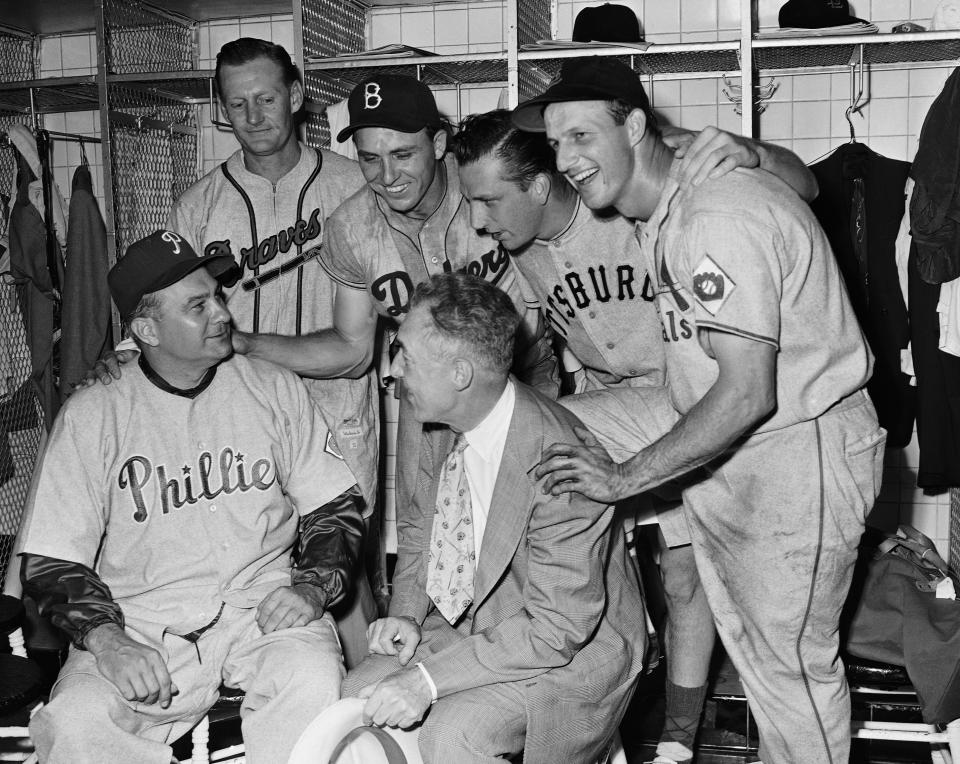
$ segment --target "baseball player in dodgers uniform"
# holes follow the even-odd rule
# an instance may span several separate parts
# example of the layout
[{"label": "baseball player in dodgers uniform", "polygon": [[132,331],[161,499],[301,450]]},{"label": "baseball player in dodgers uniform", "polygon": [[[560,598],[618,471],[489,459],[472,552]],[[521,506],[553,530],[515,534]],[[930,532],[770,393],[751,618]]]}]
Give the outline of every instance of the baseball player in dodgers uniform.
[{"label": "baseball player in dodgers uniform", "polygon": [[[320,412],[295,374],[272,364],[231,354],[231,320],[216,282],[236,269],[231,257],[212,253],[201,257],[175,232],[159,231],[131,246],[109,275],[112,296],[141,348],[140,360],[109,386],[97,385],[75,392],[57,418],[42,460],[30,520],[23,536],[23,589],[73,642],[49,702],[31,721],[31,735],[44,764],[112,761],[163,764],[171,762],[170,742],[185,732],[215,703],[221,682],[246,691],[241,711],[247,761],[268,764],[285,761],[299,735],[317,713],[338,698],[343,669],[334,623],[325,610],[344,594],[361,545],[360,493]],[[298,567],[290,564],[297,543]]]},{"label": "baseball player in dodgers uniform", "polygon": [[[462,194],[470,205],[472,225],[489,233],[509,250],[566,350],[565,358],[575,372],[576,394],[561,399],[589,428],[619,463],[641,450],[647,425],[633,423],[633,388],[644,388],[638,395],[645,397],[657,386],[666,397],[664,353],[653,285],[643,266],[633,224],[619,215],[597,215],[581,202],[575,190],[555,168],[555,156],[542,133],[523,132],[513,125],[509,111],[500,110],[468,117],[453,140],[453,152],[459,165]],[[679,502],[659,502],[655,517],[662,531],[660,565],[667,607],[665,638],[667,669],[665,722],[655,764],[690,762],[705,696],[714,639],[713,620],[698,577],[688,531]],[[793,153],[708,128],[695,138],[682,130],[673,135],[685,183],[730,170],[735,165],[760,165],[781,176],[810,198],[817,190],[812,174]]]},{"label": "baseball player in dodgers uniform", "polygon": [[684,505],[701,579],[721,637],[741,676],[760,729],[762,759],[768,764],[846,762],[849,754],[849,696],[838,652],[838,618],[849,586],[857,544],[880,483],[885,436],[864,388],[873,361],[845,292],[826,238],[807,206],[772,175],[747,169],[681,189],[673,156],[658,134],[643,87],[630,69],[610,59],[578,59],[563,64],[559,83],[517,109],[513,118],[522,129],[543,130],[556,150],[557,165],[593,210],[613,206],[627,218],[644,221],[641,245],[647,270],[654,275],[666,357],[668,385],[676,413],[652,397],[645,418],[649,445],[623,464],[613,463],[589,432],[580,430],[585,445],[555,444],[539,470],[553,492],[576,491],[606,501],[632,495],[704,466],[707,475],[683,490]]},{"label": "baseball player in dodgers uniform", "polygon": [[[347,99],[350,123],[337,137],[341,142],[352,136],[357,146],[359,163],[368,184],[335,210],[328,223],[321,262],[337,284],[334,331],[326,334],[327,345],[315,354],[332,360],[327,374],[342,373],[368,366],[372,357],[378,314],[396,324],[405,318],[414,286],[432,275],[448,271],[466,271],[498,286],[510,296],[524,320],[517,370],[522,379],[555,399],[559,388],[555,360],[536,304],[528,304],[527,287],[504,249],[488,235],[478,233],[470,224],[469,211],[460,193],[455,161],[446,155],[447,135],[430,88],[413,78],[383,73],[358,84]],[[407,404],[401,396],[397,452],[397,506],[401,512],[412,496],[420,429],[406,411]]]}]

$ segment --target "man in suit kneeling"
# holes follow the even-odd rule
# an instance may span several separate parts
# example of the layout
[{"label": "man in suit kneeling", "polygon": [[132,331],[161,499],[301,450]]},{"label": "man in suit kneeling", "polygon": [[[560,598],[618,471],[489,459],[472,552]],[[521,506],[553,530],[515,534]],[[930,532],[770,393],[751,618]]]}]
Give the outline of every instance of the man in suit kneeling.
[{"label": "man in suit kneeling", "polygon": [[398,559],[389,614],[368,628],[370,655],[347,677],[342,694],[366,698],[365,715],[374,725],[408,727],[421,723],[420,748],[426,764],[493,762],[523,751],[526,764],[594,761],[607,746],[625,710],[642,667],[646,637],[642,597],[619,524],[611,528],[613,508],[570,492],[554,498],[533,475],[545,448],[555,442],[577,442],[573,427],[580,423],[570,412],[508,376],[519,318],[509,298],[495,286],[463,273],[444,273],[419,286],[398,335],[400,350],[391,367],[418,421],[439,425],[424,431],[413,505],[398,508]]}]

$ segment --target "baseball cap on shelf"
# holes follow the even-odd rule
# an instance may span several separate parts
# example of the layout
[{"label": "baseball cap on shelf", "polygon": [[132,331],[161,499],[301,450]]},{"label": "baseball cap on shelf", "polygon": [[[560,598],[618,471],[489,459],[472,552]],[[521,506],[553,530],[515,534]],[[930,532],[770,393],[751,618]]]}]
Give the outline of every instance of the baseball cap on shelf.
[{"label": "baseball cap on shelf", "polygon": [[779,24],[781,28],[791,27],[812,29],[846,25],[864,21],[851,15],[848,0],[788,0],[779,10]]},{"label": "baseball cap on shelf", "polygon": [[649,101],[639,78],[629,66],[611,57],[583,57],[564,60],[558,76],[543,94],[518,105],[513,112],[513,121],[520,129],[533,132],[543,132],[545,128],[543,120],[543,110],[548,104],[562,102],[620,99],[646,112],[650,111]]},{"label": "baseball cap on shelf", "polygon": [[642,42],[642,37],[638,20],[634,12],[629,7],[619,4],[604,3],[603,5],[583,8],[576,16],[571,39],[576,42]]},{"label": "baseball cap on shelf", "polygon": [[185,239],[175,232],[167,230],[159,230],[133,243],[108,273],[108,282],[111,294],[122,319],[126,320],[135,309],[144,295],[161,290],[179,281],[199,267],[206,267],[212,276],[228,286],[236,282],[239,275],[239,270],[232,256],[214,253],[199,256]]},{"label": "baseball cap on shelf", "polygon": [[379,74],[367,78],[354,87],[348,98],[349,125],[338,133],[337,140],[342,143],[357,130],[366,127],[381,127],[407,133],[415,133],[426,127],[440,127],[442,122],[433,94],[427,86],[413,77],[393,74]]}]

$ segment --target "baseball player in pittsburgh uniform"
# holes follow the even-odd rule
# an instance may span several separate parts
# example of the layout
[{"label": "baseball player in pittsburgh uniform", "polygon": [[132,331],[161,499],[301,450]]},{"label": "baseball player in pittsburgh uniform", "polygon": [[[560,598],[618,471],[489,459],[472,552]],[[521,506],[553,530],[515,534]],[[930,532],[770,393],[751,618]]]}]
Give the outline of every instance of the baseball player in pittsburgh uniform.
[{"label": "baseball player in pittsburgh uniform", "polygon": [[[619,463],[640,451],[645,425],[632,424],[631,389],[664,387],[665,363],[654,289],[641,261],[633,223],[618,215],[595,215],[555,168],[554,154],[541,133],[523,132],[513,125],[510,112],[501,110],[467,117],[454,139],[452,150],[459,165],[461,190],[470,207],[472,225],[491,234],[509,250],[564,347],[576,381],[575,394],[560,400],[582,420]],[[656,516],[662,534],[660,565],[667,605],[665,644],[667,657],[666,720],[654,764],[690,762],[705,695],[714,634],[712,616],[699,583],[686,522],[678,502],[660,502]],[[684,182],[692,184],[742,165],[763,167],[781,176],[809,199],[817,193],[814,177],[796,156],[785,150],[736,137],[710,127],[695,138],[684,130],[673,134]]]},{"label": "baseball player in pittsburgh uniform", "polygon": [[559,81],[542,95],[518,107],[513,118],[522,129],[545,130],[558,166],[593,210],[613,206],[626,217],[644,222],[640,243],[648,273],[654,274],[666,358],[667,380],[675,411],[653,397],[639,422],[647,422],[647,447],[623,464],[614,463],[587,430],[580,431],[584,445],[555,444],[538,471],[553,492],[576,491],[608,502],[638,493],[704,466],[707,475],[685,488],[683,498],[700,577],[720,635],[744,683],[761,735],[761,757],[767,764],[845,762],[849,753],[849,696],[838,651],[838,619],[849,585],[859,537],[879,487],[885,437],[863,387],[871,372],[872,357],[855,318],[826,239],[808,207],[771,174],[741,169],[720,179],[680,188],[673,154],[662,141],[642,86],[630,68],[608,58],[565,61]]},{"label": "baseball player in pittsburgh uniform", "polygon": [[[189,730],[215,702],[221,682],[246,691],[241,712],[247,761],[268,764],[285,760],[300,734],[317,713],[338,698],[343,669],[334,623],[325,609],[344,595],[361,543],[360,492],[319,410],[296,375],[272,364],[231,354],[231,319],[216,281],[236,272],[232,257],[212,253],[199,257],[175,232],[159,231],[131,246],[108,276],[112,296],[142,350],[138,364],[109,386],[97,385],[75,392],[57,419],[41,463],[30,519],[22,540],[24,591],[73,641],[49,702],[31,721],[31,735],[44,764],[114,761],[170,764],[170,742]],[[290,566],[294,544],[298,544],[298,567]]]}]

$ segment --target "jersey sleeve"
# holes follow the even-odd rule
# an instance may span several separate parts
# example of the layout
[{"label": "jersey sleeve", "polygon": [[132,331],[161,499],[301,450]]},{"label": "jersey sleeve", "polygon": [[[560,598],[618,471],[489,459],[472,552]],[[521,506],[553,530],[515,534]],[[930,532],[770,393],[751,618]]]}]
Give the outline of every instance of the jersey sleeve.
[{"label": "jersey sleeve", "polygon": [[21,552],[55,558],[81,564],[93,568],[106,525],[104,457],[99,446],[99,429],[91,426],[87,417],[78,416],[70,401],[54,424],[38,466],[24,512]]},{"label": "jersey sleeve", "polygon": [[289,404],[282,407],[285,419],[287,467],[283,485],[284,491],[294,504],[300,516],[306,515],[331,501],[357,484],[357,479],[346,464],[333,434],[319,407],[314,403],[302,381],[291,374],[285,376],[281,386],[286,388],[281,399],[286,398]]},{"label": "jersey sleeve", "polygon": [[697,326],[730,333],[779,347],[780,327],[780,305],[783,288],[782,265],[777,253],[782,249],[775,229],[752,219],[718,214],[697,214],[689,221],[684,230],[682,253],[681,278],[692,297]]},{"label": "jersey sleeve", "polygon": [[366,288],[367,279],[363,268],[357,256],[359,249],[359,242],[352,233],[348,209],[346,203],[336,210],[328,220],[319,258],[320,265],[333,280],[346,287],[362,290]]}]

